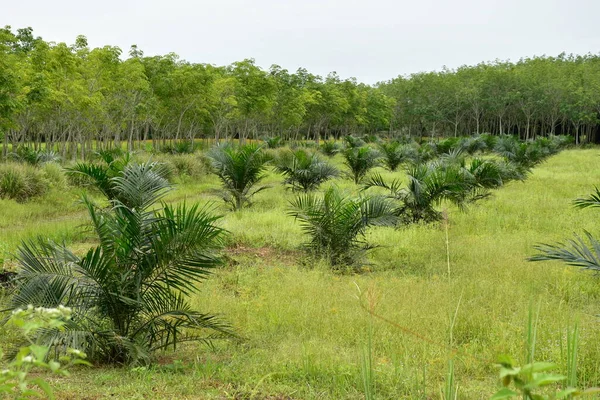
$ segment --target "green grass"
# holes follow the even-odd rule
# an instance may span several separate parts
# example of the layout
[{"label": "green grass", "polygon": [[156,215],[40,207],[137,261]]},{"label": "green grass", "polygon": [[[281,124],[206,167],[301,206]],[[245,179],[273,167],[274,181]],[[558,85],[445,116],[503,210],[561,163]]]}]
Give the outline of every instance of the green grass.
[{"label": "green grass", "polygon": [[[398,229],[374,228],[369,231],[369,241],[382,246],[370,254],[371,265],[360,275],[342,275],[331,272],[324,264],[308,260],[299,249],[304,238],[298,224],[286,214],[289,201],[296,195],[281,186],[282,178],[271,172],[264,181],[273,187],[256,195],[253,207],[232,214],[214,193],[220,184],[212,174],[183,180],[167,201],[214,201],[216,209],[225,215],[222,224],[231,232],[226,265],[207,281],[192,303],[202,311],[221,313],[244,338],[238,342],[216,342],[214,348],[191,344],[163,354],[158,366],[147,368],[108,368],[100,366],[75,371],[70,378],[51,379],[60,398],[183,399],[225,398],[364,399],[366,381],[377,399],[439,398],[447,389],[451,352],[448,346],[450,336],[456,352],[452,357],[452,384],[459,389],[459,399],[485,399],[498,389],[497,372],[493,364],[499,354],[511,354],[523,365],[527,360],[529,312],[532,306],[536,315],[535,360],[557,362],[567,374],[567,332],[577,320],[577,381],[581,387],[598,385],[600,378],[600,326],[595,315],[600,312],[600,282],[598,278],[558,263],[529,263],[524,260],[534,253],[533,244],[561,240],[585,229],[600,234],[597,210],[574,210],[571,199],[588,194],[600,183],[600,170],[594,168],[600,155],[599,149],[566,150],[535,169],[526,182],[514,182],[495,192],[492,197],[462,212],[450,207],[448,233],[451,274],[448,278],[445,226],[439,224]],[[60,192],[52,191],[42,198],[25,204],[0,199],[0,251],[8,258],[22,239],[38,234],[64,240],[79,249],[88,245],[75,228],[88,220],[76,200],[79,188]],[[375,313],[393,323],[372,316],[361,307],[358,287],[366,295]],[[332,182],[351,192],[358,188],[348,180],[339,179]],[[380,170],[386,179],[401,175]],[[370,366],[366,367],[366,352],[368,348]],[[339,154],[333,161],[341,166]]]}]

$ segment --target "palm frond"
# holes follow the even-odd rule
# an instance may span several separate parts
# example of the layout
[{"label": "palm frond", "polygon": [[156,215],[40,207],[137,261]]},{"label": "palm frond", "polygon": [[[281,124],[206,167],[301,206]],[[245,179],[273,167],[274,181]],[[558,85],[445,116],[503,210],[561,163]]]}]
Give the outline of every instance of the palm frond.
[{"label": "palm frond", "polygon": [[573,202],[576,207],[579,208],[600,207],[600,189],[597,188],[599,187],[595,187],[595,192],[584,198],[579,198],[577,199]]},{"label": "palm frond", "polygon": [[565,243],[558,243],[553,245],[543,244],[535,246],[536,250],[540,251],[540,253],[529,258],[529,261],[539,261],[556,260],[564,262],[569,265],[580,267],[584,269],[600,272],[600,242],[593,237],[589,232],[585,232],[585,239],[575,234],[575,238],[569,240]]}]

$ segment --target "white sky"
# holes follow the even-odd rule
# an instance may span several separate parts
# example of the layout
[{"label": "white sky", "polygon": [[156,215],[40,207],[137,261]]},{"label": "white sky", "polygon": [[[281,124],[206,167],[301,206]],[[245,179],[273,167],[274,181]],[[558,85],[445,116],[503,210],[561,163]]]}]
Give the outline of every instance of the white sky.
[{"label": "white sky", "polygon": [[18,1],[0,0],[0,25],[11,25],[13,29],[31,26],[36,34],[48,41],[73,43],[78,33],[87,36],[90,46],[117,45],[127,52],[131,44],[137,44],[148,56],[175,52],[188,61],[223,65],[246,58],[254,58],[263,69],[275,63],[294,72],[299,66],[321,76],[335,70],[343,78],[352,76],[365,83],[373,83],[407,73],[440,69],[444,65],[452,67],[497,59],[517,60],[521,57],[536,55],[556,55],[562,52],[580,54],[600,52],[600,32],[597,19],[600,14],[600,0],[412,0],[182,0],[36,0]]}]

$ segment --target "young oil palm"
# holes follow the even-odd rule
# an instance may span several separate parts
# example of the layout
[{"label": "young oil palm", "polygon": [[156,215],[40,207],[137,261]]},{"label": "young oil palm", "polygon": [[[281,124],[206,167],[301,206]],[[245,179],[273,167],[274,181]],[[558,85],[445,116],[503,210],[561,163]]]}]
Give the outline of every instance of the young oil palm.
[{"label": "young oil palm", "polygon": [[176,346],[180,342],[192,340],[208,341],[212,338],[231,336],[229,328],[214,316],[193,309],[186,297],[198,291],[198,285],[220,261],[218,252],[222,246],[223,229],[215,224],[219,217],[213,216],[209,209],[183,205],[175,206],[163,204],[155,210],[150,209],[169,189],[168,181],[157,180],[153,170],[146,165],[129,164],[123,176],[114,177],[112,190],[117,194],[109,209],[100,209],[84,197],[91,221],[91,229],[98,244],[81,256],[60,244],[41,238],[22,243],[18,251],[19,268],[16,288],[10,304],[12,309],[23,308],[30,304],[42,307],[68,306],[72,308],[73,316],[63,330],[47,330],[39,332],[38,343],[52,346],[58,353],[70,347],[85,350],[93,361],[112,363],[150,362],[154,351]]},{"label": "young oil palm", "polygon": [[[124,170],[131,161],[131,156],[129,152],[124,155],[119,155],[113,150],[98,151],[95,155],[103,161],[101,163],[95,162],[81,162],[66,170],[68,175],[82,177],[85,185],[94,187],[99,190],[109,199],[116,199],[117,193],[114,188],[114,179],[122,175]],[[151,168],[158,168],[158,165],[155,165]]]},{"label": "young oil palm", "polygon": [[351,135],[348,135],[344,137],[345,145],[346,143],[346,148],[355,148],[362,147],[366,144],[364,140],[361,139]]},{"label": "young oil palm", "polygon": [[261,147],[253,144],[236,147],[228,145],[214,147],[208,154],[215,174],[220,178],[223,186],[223,191],[222,196],[225,201],[230,204],[233,210],[238,210],[250,203],[250,199],[257,193],[267,188],[267,186],[255,186],[264,178],[264,174],[269,159],[267,154],[263,151]]},{"label": "young oil palm", "polygon": [[307,194],[299,197],[291,203],[292,208],[289,214],[299,220],[305,233],[310,237],[310,241],[306,243],[306,247],[311,254],[327,259],[331,266],[335,268],[353,267],[358,265],[364,252],[374,247],[365,241],[365,233],[367,228],[374,225],[387,226],[393,226],[396,222],[393,205],[381,196],[352,198],[345,195],[335,187],[331,187],[321,196]]},{"label": "young oil palm", "polygon": [[355,184],[359,184],[371,169],[379,165],[380,154],[375,150],[367,146],[362,147],[349,148],[344,151],[345,165],[350,169],[349,176],[354,180]]},{"label": "young oil palm", "polygon": [[320,158],[314,153],[310,153],[304,150],[300,149],[295,151],[289,151],[282,154],[276,162],[275,167],[277,171],[285,176],[284,184],[290,185],[293,190],[300,190],[306,192],[316,189],[324,182],[339,175],[339,171],[330,164]]},{"label": "young oil palm", "polygon": [[379,145],[379,149],[382,156],[383,163],[388,170],[395,171],[401,164],[413,162],[419,157],[416,149],[409,145],[404,145],[397,141],[386,143],[382,143]]},{"label": "young oil palm", "polygon": [[529,171],[530,169],[544,161],[551,153],[543,149],[543,147],[535,142],[521,142],[511,136],[504,136],[498,137],[494,151],[502,157],[508,162],[516,164]]},{"label": "young oil palm", "polygon": [[38,149],[38,150],[25,146],[18,146],[15,152],[9,154],[9,157],[17,161],[27,163],[35,166],[40,165],[45,163],[56,162],[61,162],[61,157],[57,153],[52,150],[44,150]]},{"label": "young oil palm", "polygon": [[400,202],[397,211],[401,223],[431,222],[441,220],[442,214],[434,208],[445,200],[449,201],[462,208],[472,197],[472,183],[466,178],[460,167],[454,166],[442,166],[434,163],[413,165],[407,168],[408,184],[404,187],[399,180],[394,180],[389,184],[378,174],[374,174],[365,185],[365,188],[374,187],[381,187],[390,191],[389,197]]},{"label": "young oil palm", "polygon": [[325,141],[320,145],[320,149],[322,153],[329,157],[333,157],[335,155],[340,152],[340,145],[334,141],[332,140],[330,141]]}]

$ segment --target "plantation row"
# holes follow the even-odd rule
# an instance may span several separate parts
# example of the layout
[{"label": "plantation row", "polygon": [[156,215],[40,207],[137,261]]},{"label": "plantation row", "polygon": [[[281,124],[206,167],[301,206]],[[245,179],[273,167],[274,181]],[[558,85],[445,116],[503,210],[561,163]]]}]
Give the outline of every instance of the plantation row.
[{"label": "plantation row", "polygon": [[[429,141],[419,144],[408,137],[390,141],[377,140],[369,143],[352,136],[345,137],[344,142],[326,141],[317,148],[311,143],[293,143],[291,150],[277,149],[283,144],[277,139],[266,140],[263,146],[251,145],[237,147],[230,144],[222,144],[206,151],[198,152],[198,143],[183,142],[152,153],[150,157],[161,169],[160,174],[167,179],[196,179],[211,171],[217,173],[227,189],[223,198],[235,209],[242,208],[256,192],[266,188],[254,186],[260,181],[267,166],[271,165],[285,178],[283,183],[295,191],[313,191],[330,178],[345,177],[353,180],[356,185],[363,183],[367,186],[381,186],[390,190],[377,174],[365,179],[373,167],[382,166],[392,172],[404,164],[410,177],[427,175],[420,167],[428,165],[428,170],[442,169],[449,172],[451,166],[468,170],[465,159],[478,153],[493,152],[505,161],[473,159],[470,164],[470,174],[477,173],[478,169],[490,172],[492,165],[496,170],[496,183],[480,182],[473,184],[488,189],[513,179],[522,180],[532,167],[567,143],[567,138],[539,139],[531,144],[518,142],[514,137],[506,136],[480,135],[468,138],[451,138],[440,141]],[[10,162],[0,165],[0,197],[22,201],[42,195],[53,187],[80,186],[89,184],[89,177],[103,191],[109,180],[120,174],[127,163],[144,161],[148,157],[141,153],[129,153],[116,148],[93,153],[91,162],[75,164],[63,159],[53,151],[20,146],[6,156]],[[341,172],[319,154],[329,157],[342,153],[347,170]],[[237,171],[245,171],[244,182],[235,182]],[[420,212],[414,221],[433,219]],[[61,163],[67,165],[64,175]],[[455,196],[456,204],[462,203]]]},{"label": "plantation row", "polygon": [[84,36],[79,36],[73,44],[47,42],[35,36],[30,28],[13,30],[8,27],[0,30],[0,135],[5,155],[21,144],[30,143],[60,152],[62,157],[86,156],[99,148],[120,147],[124,141],[130,151],[145,141],[152,140],[155,148],[164,147],[168,142],[213,137],[217,140],[278,137],[288,140],[316,139],[362,134],[429,136],[455,136],[475,133],[514,134],[526,139],[555,134],[571,134],[578,142],[597,141],[600,76],[598,56],[542,58],[527,59],[514,63],[493,63],[401,77],[373,86],[359,83],[354,79],[342,79],[333,72],[324,78],[301,69],[293,73],[275,65],[266,71],[258,67],[251,59],[220,67],[183,61],[173,53],[163,56],[145,57],[140,49],[132,45],[128,59],[121,60],[122,49],[112,46],[90,49]]}]

